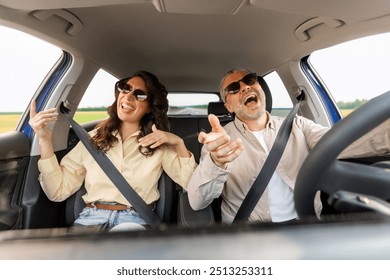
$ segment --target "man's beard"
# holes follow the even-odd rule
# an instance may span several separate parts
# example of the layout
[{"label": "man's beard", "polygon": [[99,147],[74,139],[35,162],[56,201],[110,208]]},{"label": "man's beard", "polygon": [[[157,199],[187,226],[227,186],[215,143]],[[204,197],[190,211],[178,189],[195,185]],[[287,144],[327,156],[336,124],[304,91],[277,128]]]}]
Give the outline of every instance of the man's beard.
[{"label": "man's beard", "polygon": [[236,115],[239,119],[256,120],[258,119],[265,114],[265,100],[264,95],[262,95],[259,91],[255,90],[252,91],[256,93],[258,101],[256,102],[260,102],[260,107],[257,107],[257,109],[252,111],[251,108],[253,107],[249,107],[245,106],[244,101],[243,103],[241,99],[240,105],[236,107],[234,111]]},{"label": "man's beard", "polygon": [[235,112],[236,116],[240,119],[255,120],[257,120],[258,119],[265,114],[265,107],[264,109],[260,107],[261,108],[253,112],[248,112],[248,111],[244,105],[240,105],[238,108],[237,106]]}]

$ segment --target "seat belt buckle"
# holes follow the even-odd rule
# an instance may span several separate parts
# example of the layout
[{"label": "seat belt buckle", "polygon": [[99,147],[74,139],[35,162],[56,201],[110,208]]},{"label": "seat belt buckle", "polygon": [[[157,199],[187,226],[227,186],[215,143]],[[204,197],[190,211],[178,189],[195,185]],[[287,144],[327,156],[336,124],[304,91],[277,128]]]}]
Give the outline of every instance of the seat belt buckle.
[{"label": "seat belt buckle", "polygon": [[[61,113],[65,114],[69,114],[70,110],[68,107],[65,106],[68,105],[68,102],[66,101],[62,101],[64,102],[61,102],[59,109]],[[66,102],[66,105],[65,104]]]}]

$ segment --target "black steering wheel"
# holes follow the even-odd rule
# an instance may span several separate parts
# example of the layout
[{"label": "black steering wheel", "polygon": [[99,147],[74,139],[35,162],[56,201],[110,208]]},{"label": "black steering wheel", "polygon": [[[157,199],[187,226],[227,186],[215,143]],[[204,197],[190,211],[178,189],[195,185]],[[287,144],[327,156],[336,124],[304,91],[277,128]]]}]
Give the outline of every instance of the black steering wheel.
[{"label": "black steering wheel", "polygon": [[304,162],[298,174],[294,192],[295,206],[298,214],[301,219],[306,217],[315,215],[314,200],[317,191],[322,191],[328,194],[341,190],[364,194],[379,197],[385,200],[390,200],[390,172],[384,168],[337,160],[337,156],[347,147],[356,140],[386,120],[390,118],[390,91],[385,93],[371,100],[334,125],[331,130],[326,133],[312,150]]}]

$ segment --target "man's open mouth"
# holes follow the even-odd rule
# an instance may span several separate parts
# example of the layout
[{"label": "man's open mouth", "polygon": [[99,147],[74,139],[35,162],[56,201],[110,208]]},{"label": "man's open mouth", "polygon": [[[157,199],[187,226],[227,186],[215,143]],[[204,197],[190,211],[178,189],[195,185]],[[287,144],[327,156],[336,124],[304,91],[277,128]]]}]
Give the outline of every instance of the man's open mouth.
[{"label": "man's open mouth", "polygon": [[253,94],[249,95],[245,98],[244,103],[245,106],[250,105],[253,101],[253,103],[257,103],[258,99],[257,95]]}]

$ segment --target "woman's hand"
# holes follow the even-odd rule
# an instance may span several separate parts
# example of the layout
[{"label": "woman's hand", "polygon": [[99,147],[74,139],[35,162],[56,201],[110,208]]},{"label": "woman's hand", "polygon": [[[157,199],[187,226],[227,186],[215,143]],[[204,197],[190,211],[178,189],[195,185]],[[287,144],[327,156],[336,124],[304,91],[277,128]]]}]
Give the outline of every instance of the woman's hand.
[{"label": "woman's hand", "polygon": [[38,138],[40,146],[41,152],[41,158],[45,158],[49,157],[53,155],[52,137],[52,133],[48,125],[49,121],[50,122],[56,121],[58,117],[58,113],[56,112],[56,108],[49,109],[44,111],[36,112],[36,102],[37,101],[33,100],[30,107],[30,118],[29,123],[31,127],[34,131]]},{"label": "woman's hand", "polygon": [[154,123],[152,127],[152,132],[145,136],[139,139],[139,145],[145,147],[149,146],[154,149],[164,144],[170,148],[175,150],[179,157],[190,157],[191,155],[187,149],[182,138],[172,133],[160,130],[159,131],[156,127]]}]

